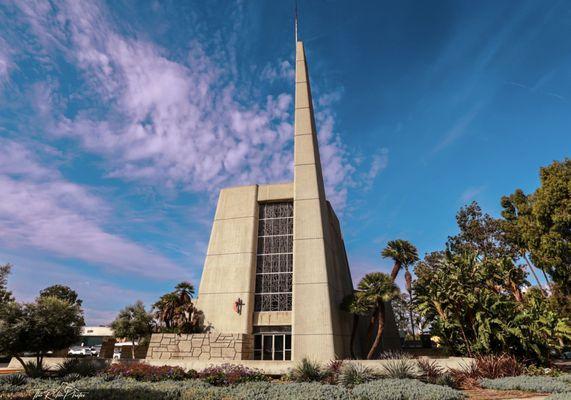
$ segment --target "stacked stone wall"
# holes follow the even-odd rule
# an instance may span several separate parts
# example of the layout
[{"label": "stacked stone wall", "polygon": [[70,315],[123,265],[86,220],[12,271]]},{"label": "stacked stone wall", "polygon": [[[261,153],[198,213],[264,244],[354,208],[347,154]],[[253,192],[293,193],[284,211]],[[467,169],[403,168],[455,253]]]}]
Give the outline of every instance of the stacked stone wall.
[{"label": "stacked stone wall", "polygon": [[193,334],[165,334],[153,334],[151,338],[149,348],[147,354],[147,359],[160,360],[190,359],[220,361],[227,360],[247,360],[252,358],[253,350],[253,336],[246,334],[233,334],[215,333]]}]

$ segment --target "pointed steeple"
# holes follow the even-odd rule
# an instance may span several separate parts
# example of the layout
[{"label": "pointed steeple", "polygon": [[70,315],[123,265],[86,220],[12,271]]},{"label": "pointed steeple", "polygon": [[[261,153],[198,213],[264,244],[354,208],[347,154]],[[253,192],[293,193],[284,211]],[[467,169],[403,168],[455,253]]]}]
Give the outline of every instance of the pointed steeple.
[{"label": "pointed steeple", "polygon": [[299,40],[296,44],[295,104],[294,145],[294,230],[293,289],[293,314],[294,360],[306,355],[315,359],[330,359],[343,352],[337,343],[341,337],[338,319],[338,298],[336,280],[330,234],[329,207],[326,201],[317,137],[306,56],[303,43]]}]

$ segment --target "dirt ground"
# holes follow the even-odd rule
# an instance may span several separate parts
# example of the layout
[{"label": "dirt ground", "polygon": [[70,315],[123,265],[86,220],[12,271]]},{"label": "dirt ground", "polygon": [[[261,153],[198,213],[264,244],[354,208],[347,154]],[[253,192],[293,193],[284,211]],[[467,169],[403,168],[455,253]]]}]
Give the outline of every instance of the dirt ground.
[{"label": "dirt ground", "polygon": [[501,391],[486,389],[481,389],[471,389],[463,391],[469,396],[469,399],[474,400],[524,400],[541,400],[546,398],[549,394],[544,394],[531,392],[517,391]]}]

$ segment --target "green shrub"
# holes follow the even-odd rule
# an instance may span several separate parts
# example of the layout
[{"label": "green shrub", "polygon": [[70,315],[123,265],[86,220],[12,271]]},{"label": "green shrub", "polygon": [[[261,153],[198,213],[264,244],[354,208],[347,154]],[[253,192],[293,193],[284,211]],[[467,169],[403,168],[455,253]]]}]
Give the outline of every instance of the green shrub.
[{"label": "green shrub", "polygon": [[460,391],[447,387],[428,384],[422,382],[418,380],[408,379],[382,379],[356,386],[352,391],[353,399],[358,400],[457,400],[464,399],[464,395]]},{"label": "green shrub", "polygon": [[81,379],[82,377],[80,374],[76,373],[72,373],[65,375],[62,379],[61,377],[62,382],[66,382],[69,383],[74,382]]},{"label": "green shrub", "polygon": [[[316,382],[312,382],[290,383],[284,384],[264,382],[251,382],[225,388],[215,388],[223,390],[214,393],[210,399],[215,400],[223,399],[226,400],[280,400],[284,399],[305,400],[351,400],[350,394],[346,389],[339,386],[323,384]],[[183,395],[182,400],[203,400],[203,398],[193,397],[186,397]]]},{"label": "green shrub", "polygon": [[417,377],[415,366],[409,360],[403,359],[398,360],[390,360],[382,365],[382,370],[383,376],[393,379],[409,379]]},{"label": "green shrub", "polygon": [[568,393],[556,393],[551,395],[544,399],[547,400],[571,400],[571,392],[566,392]]},{"label": "green shrub", "polygon": [[88,377],[97,375],[101,371],[107,366],[103,363],[97,363],[97,360],[88,359],[84,358],[68,358],[58,365],[58,369],[57,372],[60,377],[64,377],[71,374],[76,374],[82,377]]},{"label": "green shrub", "polygon": [[360,384],[366,383],[375,379],[375,375],[372,369],[367,367],[362,364],[358,363],[348,363],[344,365],[339,376],[339,382],[342,386],[347,387],[353,387]]},{"label": "green shrub", "polygon": [[319,363],[308,359],[304,357],[293,369],[290,373],[290,377],[293,381],[300,382],[305,382],[320,381],[324,376]]},{"label": "green shrub", "polygon": [[32,361],[29,361],[25,362],[25,368],[27,376],[31,378],[39,378],[44,376],[46,372],[42,365],[38,365],[36,362]]},{"label": "green shrub", "polygon": [[11,375],[7,375],[0,377],[0,384],[6,385],[21,386],[25,385],[27,382],[28,378],[23,374],[9,374]]},{"label": "green shrub", "polygon": [[567,392],[571,392],[571,385],[560,379],[552,377],[542,376],[532,376],[522,375],[515,377],[509,377],[494,379],[482,379],[480,385],[485,388],[500,390],[518,390],[536,392],[558,393]]},{"label": "green shrub", "polygon": [[[119,377],[111,381],[106,381],[99,377],[92,377],[90,378],[82,378],[72,383],[64,382],[52,379],[37,379],[29,380],[25,386],[17,388],[19,392],[25,390],[32,393],[32,398],[36,393],[39,399],[45,398],[48,395],[54,395],[58,393],[63,393],[71,387],[84,394],[86,400],[180,400],[183,392],[196,387],[210,388],[208,384],[197,380],[150,382],[143,382]],[[5,387],[0,386],[0,393],[11,393],[18,392],[15,390],[7,391]]]},{"label": "green shrub", "polygon": [[426,383],[452,387],[452,388],[456,388],[459,386],[454,376],[448,372],[434,360],[422,359],[417,360],[417,365],[420,372],[419,379]]}]

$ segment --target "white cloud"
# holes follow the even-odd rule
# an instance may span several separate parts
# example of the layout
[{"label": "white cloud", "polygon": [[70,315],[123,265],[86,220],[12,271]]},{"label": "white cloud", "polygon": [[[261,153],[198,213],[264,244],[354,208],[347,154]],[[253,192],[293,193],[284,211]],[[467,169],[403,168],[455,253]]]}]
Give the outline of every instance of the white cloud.
[{"label": "white cloud", "polygon": [[14,141],[0,138],[0,147],[3,151],[0,161],[0,186],[2,190],[2,200],[0,204],[0,243],[7,247],[28,249],[32,248],[45,250],[61,257],[76,259],[106,266],[120,273],[136,274],[157,278],[182,277],[189,273],[166,258],[128,239],[109,232],[104,228],[105,218],[110,211],[107,205],[99,198],[91,193],[84,187],[71,182],[62,177],[57,170],[42,165],[28,148]]},{"label": "white cloud", "polygon": [[[172,61],[166,50],[144,40],[120,35],[107,17],[105,9],[94,3],[72,2],[58,4],[50,13],[35,11],[33,7],[22,6],[28,22],[46,45],[63,52],[68,59],[80,68],[89,90],[82,94],[99,100],[108,108],[102,119],[100,110],[84,109],[72,117],[64,117],[65,104],[58,104],[55,96],[48,94],[42,107],[51,106],[42,114],[52,135],[73,137],[88,151],[105,157],[110,177],[148,182],[195,191],[216,192],[220,187],[242,184],[286,181],[292,178],[292,155],[291,146],[293,135],[292,97],[290,92],[267,96],[263,103],[255,99],[245,102],[235,83],[235,49],[228,49],[230,41],[222,49],[206,51],[203,43],[193,42],[186,63]],[[336,92],[323,96],[317,116],[321,154],[328,195],[337,208],[343,208],[355,168],[351,165],[349,153],[334,130],[335,118],[330,106],[341,96]],[[264,70],[266,79],[293,79],[293,70],[289,61],[281,61],[276,68],[271,66]]]},{"label": "white cloud", "polygon": [[0,36],[0,84],[8,80],[9,76],[10,69],[12,68],[12,63],[10,53],[8,46],[4,40]]}]

